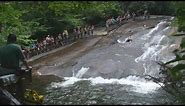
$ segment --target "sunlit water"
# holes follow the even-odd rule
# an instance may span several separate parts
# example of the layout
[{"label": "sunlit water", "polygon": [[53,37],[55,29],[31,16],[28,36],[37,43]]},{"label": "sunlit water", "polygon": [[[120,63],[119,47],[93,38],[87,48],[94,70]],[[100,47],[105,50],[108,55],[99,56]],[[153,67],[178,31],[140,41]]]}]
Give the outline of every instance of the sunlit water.
[{"label": "sunlit water", "polygon": [[174,58],[174,55],[167,51],[174,45],[168,37],[166,36],[170,30],[169,22],[165,21],[162,21],[153,28],[148,30],[142,30],[136,34],[132,36],[133,40],[131,44],[125,41],[128,38],[121,38],[117,40],[118,43],[114,45],[100,48],[89,53],[83,56],[79,59],[77,64],[71,67],[66,70],[72,72],[71,76],[62,76],[62,73],[58,72],[58,76],[64,77],[65,81],[61,82],[53,82],[46,88],[47,94],[45,98],[45,104],[74,104],[72,105],[84,104],[88,105],[93,104],[114,104],[112,105],[121,104],[130,104],[134,105],[139,104],[148,104],[152,105],[159,104],[168,104],[173,103],[173,98],[161,89],[162,83],[158,84],[149,80],[146,80],[142,75],[149,75],[157,77],[159,70],[159,66],[154,62],[159,60],[164,62]]}]

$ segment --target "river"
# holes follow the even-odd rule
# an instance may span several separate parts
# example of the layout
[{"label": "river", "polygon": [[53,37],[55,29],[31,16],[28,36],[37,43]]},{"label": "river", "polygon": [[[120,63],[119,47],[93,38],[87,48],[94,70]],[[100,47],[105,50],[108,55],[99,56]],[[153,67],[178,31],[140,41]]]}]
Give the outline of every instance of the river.
[{"label": "river", "polygon": [[55,69],[54,71],[48,74],[53,74],[62,77],[66,80],[62,82],[52,82],[46,89],[47,94],[45,98],[44,104],[64,105],[89,105],[93,104],[122,105],[150,105],[169,104],[173,104],[173,97],[164,91],[161,87],[163,84],[161,83],[160,85],[150,80],[146,80],[143,76],[146,75],[150,75],[155,77],[159,77],[159,65],[154,61],[161,61],[166,62],[176,57],[170,52],[177,46],[170,37],[171,36],[167,36],[171,30],[171,23],[172,17],[168,17],[163,19],[157,24],[152,28],[145,28],[145,26],[141,26],[129,31],[134,32],[138,32],[131,35],[133,42],[126,42],[127,37],[123,36],[118,38],[116,43],[109,45],[103,46],[92,50],[82,56],[76,60],[76,64],[71,67],[66,68],[65,71],[69,73],[67,74],[59,70],[62,70],[59,63],[54,65]]}]

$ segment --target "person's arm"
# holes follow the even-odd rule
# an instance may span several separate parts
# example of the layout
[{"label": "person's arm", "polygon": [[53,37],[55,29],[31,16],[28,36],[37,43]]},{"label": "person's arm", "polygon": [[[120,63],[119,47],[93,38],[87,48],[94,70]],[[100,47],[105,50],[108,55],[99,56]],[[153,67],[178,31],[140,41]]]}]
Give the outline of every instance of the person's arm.
[{"label": "person's arm", "polygon": [[29,68],[29,66],[26,59],[24,59],[22,60],[24,65],[25,65],[28,70]]},{"label": "person's arm", "polygon": [[21,48],[20,47],[18,51],[19,53],[18,52],[19,56],[20,59],[26,67],[28,70],[29,68],[29,67],[25,57],[23,53]]}]

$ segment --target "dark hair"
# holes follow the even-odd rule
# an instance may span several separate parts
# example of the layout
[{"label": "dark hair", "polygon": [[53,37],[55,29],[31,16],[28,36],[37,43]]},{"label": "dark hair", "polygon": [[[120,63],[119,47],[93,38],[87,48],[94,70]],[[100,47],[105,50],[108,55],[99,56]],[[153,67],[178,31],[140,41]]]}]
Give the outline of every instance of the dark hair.
[{"label": "dark hair", "polygon": [[16,42],[17,38],[15,34],[9,34],[7,41],[7,43],[12,43]]}]

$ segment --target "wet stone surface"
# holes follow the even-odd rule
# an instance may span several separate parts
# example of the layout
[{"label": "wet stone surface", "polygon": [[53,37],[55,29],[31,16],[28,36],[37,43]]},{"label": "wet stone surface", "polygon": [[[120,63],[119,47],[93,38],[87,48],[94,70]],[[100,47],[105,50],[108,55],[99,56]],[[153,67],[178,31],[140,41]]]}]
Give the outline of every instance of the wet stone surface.
[{"label": "wet stone surface", "polygon": [[[174,56],[169,53],[168,49],[171,45],[172,41],[170,41],[166,35],[165,28],[167,27],[165,22],[160,23],[164,17],[159,17],[159,19],[153,19],[145,21],[137,22],[138,23],[131,22],[122,26],[115,31],[112,35],[104,37],[96,44],[93,42],[95,44],[93,49],[89,50],[88,52],[84,52],[79,56],[72,58],[79,51],[84,48],[86,43],[89,44],[92,39],[88,41],[81,43],[77,43],[78,48],[72,47],[63,52],[59,52],[53,59],[43,60],[43,63],[47,61],[49,65],[56,63],[56,66],[48,67],[50,66],[44,66],[37,70],[44,74],[53,74],[57,76],[64,77],[75,77],[79,74],[80,76],[78,80],[81,80],[73,84],[68,86],[64,86],[52,87],[50,84],[45,87],[45,99],[44,104],[61,105],[88,105],[95,104],[102,105],[100,104],[115,105],[150,105],[169,104],[173,103],[173,97],[168,94],[160,88],[147,93],[135,92],[139,84],[141,84],[141,91],[147,90],[148,88],[152,88],[153,83],[148,83],[144,81],[137,77],[134,77],[134,81],[139,83],[135,83],[130,79],[126,79],[120,80],[121,78],[125,78],[130,75],[141,75],[147,74],[154,75],[158,75],[158,65],[153,61],[160,59],[165,61],[170,59]],[[90,81],[82,80],[84,78],[95,78],[100,76],[102,77],[100,83],[92,85]],[[133,42],[131,43],[124,43],[125,39],[129,36],[130,32],[132,32]],[[114,77],[118,82],[112,82],[108,84],[103,82],[109,81]],[[143,25],[148,26],[144,29]],[[124,84],[118,84],[119,81]],[[89,70],[81,70],[87,68]],[[47,80],[53,80],[48,78]]]}]

